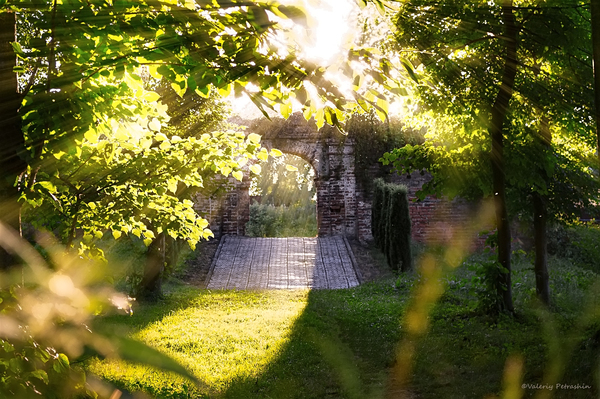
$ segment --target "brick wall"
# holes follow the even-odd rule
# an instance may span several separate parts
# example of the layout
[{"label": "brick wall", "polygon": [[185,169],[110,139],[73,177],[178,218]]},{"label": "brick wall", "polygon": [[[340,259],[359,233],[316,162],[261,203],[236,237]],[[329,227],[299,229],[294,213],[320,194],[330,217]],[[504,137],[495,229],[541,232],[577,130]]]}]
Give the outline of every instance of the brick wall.
[{"label": "brick wall", "polygon": [[[350,137],[332,133],[327,129],[318,131],[312,122],[306,122],[301,115],[293,115],[287,122],[274,124],[274,128],[263,135],[263,146],[267,148],[277,148],[284,152],[299,156],[311,163],[316,172],[315,183],[317,194],[317,219],[319,236],[339,234],[368,241],[372,239],[371,226],[371,183],[377,176],[384,176],[387,181],[407,185],[409,192],[409,210],[412,222],[412,237],[415,242],[426,244],[442,244],[450,242],[451,238],[469,231],[468,224],[476,214],[479,205],[458,199],[451,201],[442,198],[428,197],[421,201],[415,201],[415,194],[430,177],[426,174],[414,173],[409,176],[392,175],[379,164],[372,165],[362,176],[366,176],[366,181],[357,181],[354,159],[354,142]],[[247,172],[242,183],[230,178],[226,183],[232,188],[220,196],[207,197],[199,196],[195,208],[209,220],[211,230],[218,236],[225,234],[244,235],[245,224],[249,219],[249,179]],[[474,247],[481,247],[485,239],[473,237]]]}]

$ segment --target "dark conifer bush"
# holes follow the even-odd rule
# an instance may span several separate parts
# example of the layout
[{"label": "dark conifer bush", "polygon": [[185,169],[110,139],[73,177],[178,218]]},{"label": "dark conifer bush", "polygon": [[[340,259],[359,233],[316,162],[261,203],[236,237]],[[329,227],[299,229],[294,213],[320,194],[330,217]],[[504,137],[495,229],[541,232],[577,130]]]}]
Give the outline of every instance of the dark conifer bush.
[{"label": "dark conifer bush", "polygon": [[380,178],[379,178],[374,181],[374,186],[372,206],[371,223],[371,231],[374,238],[375,244],[378,248],[381,245],[380,240],[380,236],[379,231],[382,218],[383,210],[382,211],[385,182]]},{"label": "dark conifer bush", "polygon": [[411,245],[411,224],[408,206],[408,192],[406,186],[384,183],[380,178],[375,181],[374,189],[372,215],[372,230],[374,238],[376,244],[386,256],[388,264],[394,270],[408,271],[412,268]]},{"label": "dark conifer bush", "polygon": [[388,185],[389,195],[389,204],[388,253],[388,261],[390,266],[395,270],[399,269],[404,272],[411,269],[411,223],[408,206],[407,188],[402,185]]}]

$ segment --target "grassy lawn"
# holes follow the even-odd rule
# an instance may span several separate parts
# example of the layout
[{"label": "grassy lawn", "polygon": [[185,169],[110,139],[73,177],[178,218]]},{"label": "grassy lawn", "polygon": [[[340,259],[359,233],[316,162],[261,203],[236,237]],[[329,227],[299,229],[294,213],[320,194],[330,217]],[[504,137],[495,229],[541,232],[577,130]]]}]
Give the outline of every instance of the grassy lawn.
[{"label": "grassy lawn", "polygon": [[140,306],[132,317],[112,316],[102,320],[103,325],[123,330],[171,355],[191,370],[203,382],[200,388],[176,376],[163,374],[143,366],[129,365],[121,362],[93,361],[87,366],[91,371],[130,391],[142,390],[162,398],[212,397],[241,398],[267,398],[380,397],[385,384],[386,370],[394,358],[394,346],[399,336],[400,315],[404,299],[395,291],[392,280],[386,283],[370,284],[355,289],[334,291],[210,291],[180,286],[160,305]]},{"label": "grassy lawn", "polygon": [[[140,339],[177,359],[196,375],[203,384],[198,387],[178,377],[144,367],[115,362],[94,360],[85,365],[89,370],[129,391],[144,391],[158,398],[377,398],[397,397],[385,391],[396,359],[396,347],[403,337],[401,323],[411,292],[419,282],[418,274],[408,274],[396,281],[390,278],[350,289],[329,291],[211,291],[177,285],[161,304],[139,306],[133,316],[113,316],[102,319],[101,324]],[[585,384],[592,388],[575,390],[555,389],[551,393],[560,398],[587,398],[598,396],[599,319],[577,330],[575,326],[593,289],[597,274],[560,259],[551,259],[551,276],[554,305],[550,314],[545,316],[537,310],[532,299],[534,278],[529,261],[523,258],[515,262],[514,281],[516,317],[494,317],[477,307],[477,293],[473,267],[479,260],[475,257],[444,278],[446,291],[431,313],[429,332],[418,342],[409,397],[428,398],[488,398],[501,394],[506,358],[523,360],[522,383],[542,384],[548,361],[565,355],[565,374],[558,382],[565,384]],[[524,397],[531,397],[542,392],[534,389],[524,389]],[[573,342],[573,355],[562,352],[568,342]]]}]

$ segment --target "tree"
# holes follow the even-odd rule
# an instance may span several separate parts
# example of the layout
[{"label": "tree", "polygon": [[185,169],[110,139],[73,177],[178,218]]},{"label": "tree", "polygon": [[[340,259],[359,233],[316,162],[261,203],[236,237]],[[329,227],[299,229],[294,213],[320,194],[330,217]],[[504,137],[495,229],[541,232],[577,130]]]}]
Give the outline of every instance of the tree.
[{"label": "tree", "polygon": [[[230,113],[229,106],[218,93],[212,91],[206,96],[200,96],[197,92],[186,91],[183,96],[179,96],[166,79],[157,80],[150,78],[146,85],[154,88],[161,95],[161,102],[167,105],[167,113],[170,118],[162,131],[171,139],[176,136],[186,139],[193,137],[200,139],[203,134],[210,133],[214,131],[225,131],[238,128],[225,122]],[[179,260],[181,248],[185,243],[184,239],[167,234],[159,233],[148,246],[145,265],[142,278],[135,288],[136,298],[154,300],[162,297],[162,281],[175,266]],[[198,166],[197,170],[202,180],[202,187],[183,185],[179,184],[175,195],[182,202],[194,201],[194,194],[199,191],[206,193],[216,191],[214,186],[220,183],[214,178],[218,171],[208,168],[209,164],[204,163],[204,167]],[[236,152],[229,152],[230,161],[235,161]],[[221,145],[221,151],[225,148]]]},{"label": "tree", "polygon": [[[233,89],[237,94],[246,93],[261,110],[280,102],[282,114],[287,115],[294,97],[304,106],[307,118],[315,114],[318,123],[340,124],[343,120],[342,110],[349,104],[340,91],[325,78],[325,68],[301,61],[294,56],[293,49],[275,45],[269,39],[276,35],[278,26],[273,16],[302,22],[305,16],[299,8],[270,2],[252,1],[191,2],[123,0],[109,3],[99,0],[84,2],[78,0],[62,1],[11,0],[1,2],[2,28],[2,119],[3,162],[0,180],[7,183],[1,193],[7,212],[2,212],[2,221],[18,227],[16,214],[18,196],[37,183],[39,168],[56,154],[73,150],[83,135],[112,120],[127,119],[135,114],[136,99],[128,99],[125,95],[131,82],[141,82],[140,66],[147,67],[151,76],[157,79],[166,78],[181,97],[189,90],[206,97],[213,88],[224,95]],[[317,91],[306,90],[307,81]],[[14,72],[19,74],[21,83],[17,84]],[[6,267],[9,262],[4,260],[0,267]]]},{"label": "tree", "polygon": [[[0,131],[2,135],[2,144],[0,148],[0,206],[2,210],[2,216],[0,220],[17,231],[20,229],[19,214],[17,199],[19,194],[15,182],[17,177],[26,167],[25,161],[21,158],[24,147],[24,140],[21,128],[21,122],[18,112],[20,101],[16,76],[13,71],[16,61],[11,44],[14,40],[15,34],[16,17],[15,13],[0,13],[0,99]],[[0,266],[6,267],[14,263],[12,256],[4,249],[0,247]]]},{"label": "tree", "polygon": [[[536,217],[549,213],[543,209],[558,193],[551,190],[560,186],[589,182],[590,172],[585,156],[589,151],[590,81],[589,35],[584,27],[589,16],[583,3],[576,1],[513,5],[509,0],[500,5],[476,4],[465,1],[454,1],[441,4],[429,1],[411,1],[403,6],[396,16],[398,51],[406,51],[424,76],[417,88],[419,106],[437,115],[432,118],[448,122],[457,130],[437,135],[435,144],[431,141],[421,148],[409,147],[394,154],[388,161],[396,161],[400,171],[433,165],[434,180],[425,186],[425,190],[470,196],[493,195],[496,206],[496,223],[498,230],[498,262],[505,271],[497,285],[505,310],[513,310],[510,289],[510,232],[508,228],[507,188],[517,188],[536,204]],[[567,197],[574,203],[588,202],[593,194],[579,187]],[[537,273],[538,289],[544,300],[544,262],[540,261]],[[569,174],[587,176],[587,180],[562,180],[560,184],[548,183]],[[552,136],[560,138],[561,144],[548,149]],[[553,207],[554,215],[559,216],[562,212]],[[535,241],[542,247],[544,241],[541,237]],[[536,231],[541,234],[544,225],[539,225]],[[537,173],[523,174],[523,169]],[[546,251],[540,247],[539,256]]]}]

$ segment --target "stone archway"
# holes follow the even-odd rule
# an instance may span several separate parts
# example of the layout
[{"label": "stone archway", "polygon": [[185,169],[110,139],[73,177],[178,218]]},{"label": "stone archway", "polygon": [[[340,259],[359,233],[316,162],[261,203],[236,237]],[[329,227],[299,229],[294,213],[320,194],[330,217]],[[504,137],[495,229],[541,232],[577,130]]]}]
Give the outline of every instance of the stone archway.
[{"label": "stone archway", "polygon": [[[318,130],[313,120],[306,122],[301,113],[290,115],[289,120],[263,121],[259,123],[238,120],[234,122],[248,127],[247,132],[253,132],[262,135],[262,146],[268,149],[276,148],[285,153],[301,157],[315,169],[315,184],[317,195],[317,223],[319,236],[342,235],[350,237],[368,238],[361,234],[358,220],[359,210],[354,163],[354,141],[330,126]],[[225,196],[212,198],[199,197],[195,205],[210,222],[210,227],[216,235],[243,235],[245,223],[249,220],[249,180],[246,175],[241,183],[230,179],[227,183],[231,185]],[[370,219],[367,226],[361,229],[370,235]]]},{"label": "stone archway", "polygon": [[341,134],[332,128],[325,128],[318,130],[312,120],[307,122],[300,113],[292,115],[287,121],[277,124],[272,124],[272,128],[263,133],[262,145],[267,149],[276,148],[285,153],[301,157],[311,165],[315,171],[315,184],[317,195],[317,223],[319,236],[339,235],[350,236],[356,236],[356,181],[354,171],[354,145],[353,140]]}]

